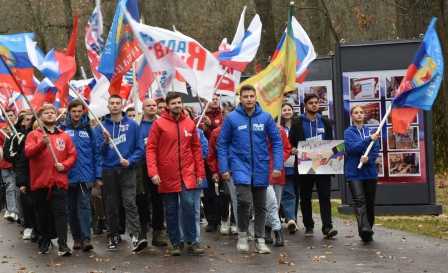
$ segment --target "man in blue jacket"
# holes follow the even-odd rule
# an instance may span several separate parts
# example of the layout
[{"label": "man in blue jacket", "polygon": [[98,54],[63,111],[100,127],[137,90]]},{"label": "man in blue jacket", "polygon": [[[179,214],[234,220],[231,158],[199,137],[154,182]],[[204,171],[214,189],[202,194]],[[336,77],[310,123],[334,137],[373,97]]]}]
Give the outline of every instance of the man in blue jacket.
[{"label": "man in blue jacket", "polygon": [[283,150],[281,137],[275,123],[270,114],[263,111],[256,100],[256,89],[250,85],[245,85],[240,88],[240,104],[237,109],[229,114],[224,121],[217,143],[217,148],[219,167],[223,180],[227,181],[232,177],[236,186],[239,235],[238,239],[237,248],[240,252],[247,253],[249,249],[247,233],[249,228],[250,208],[253,202],[255,217],[254,227],[256,242],[256,252],[265,254],[270,253],[270,249],[266,246],[264,239],[264,232],[266,213],[266,189],[269,184],[269,169],[270,155],[269,146],[272,145],[273,159],[273,166],[272,177],[280,176],[283,163]]},{"label": "man in blue jacket", "polygon": [[68,212],[70,228],[74,242],[73,249],[81,249],[86,252],[94,248],[91,243],[91,208],[90,204],[91,198],[91,190],[94,182],[101,180],[101,160],[98,143],[98,136],[90,127],[89,120],[82,102],[78,100],[73,100],[68,107],[68,116],[63,125],[65,131],[72,139],[77,151],[77,159],[75,165],[70,171],[68,175],[69,180],[68,199]]},{"label": "man in blue jacket", "polygon": [[[139,125],[133,120],[127,117],[123,112],[123,102],[121,97],[114,95],[108,99],[108,106],[110,113],[103,122],[103,125],[107,131],[103,131],[103,138],[101,143],[103,190],[103,197],[105,202],[106,218],[108,224],[109,240],[108,246],[109,250],[113,250],[117,249],[120,239],[119,235],[120,225],[119,212],[120,206],[122,203],[125,213],[126,227],[130,234],[132,242],[132,252],[139,252],[147,246],[147,240],[141,237],[141,230],[138,211],[136,204],[136,164],[142,160],[144,153],[144,145],[143,140],[140,136]],[[112,140],[117,147],[123,159],[121,159],[113,147]]]},{"label": "man in blue jacket", "polygon": [[[146,160],[146,153],[143,156],[143,161],[141,165],[142,173],[142,177],[141,181],[138,181],[137,193],[137,204],[139,212],[142,237],[146,238],[147,228],[150,220],[151,220],[152,234],[152,246],[166,246],[167,244],[163,236],[164,220],[164,211],[162,198],[158,190],[158,186],[152,183],[151,178],[148,176]],[[150,98],[148,98],[143,101],[143,117],[140,126],[140,136],[146,148],[147,141],[153,122],[158,118],[157,113],[157,102]]]}]

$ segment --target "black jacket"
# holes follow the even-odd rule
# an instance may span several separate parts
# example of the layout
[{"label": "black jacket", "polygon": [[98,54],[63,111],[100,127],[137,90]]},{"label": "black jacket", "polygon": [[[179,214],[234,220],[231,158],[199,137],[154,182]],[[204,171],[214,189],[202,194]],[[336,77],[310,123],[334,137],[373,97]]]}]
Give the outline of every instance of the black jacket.
[{"label": "black jacket", "polygon": [[31,130],[26,130],[19,128],[17,128],[18,135],[14,135],[7,139],[4,145],[4,159],[13,164],[13,169],[16,175],[16,186],[19,187],[23,186],[30,187],[29,166],[29,162],[28,158],[26,158],[24,149],[25,145],[25,141],[28,134]]},{"label": "black jacket", "polygon": [[[292,121],[291,128],[289,132],[289,139],[291,146],[297,148],[297,145],[299,141],[304,141],[305,137],[303,127],[303,119],[301,115],[300,117]],[[324,125],[325,132],[324,139],[327,140],[332,140],[333,138],[333,131],[332,127],[331,122],[328,118],[324,117],[321,117]]]}]

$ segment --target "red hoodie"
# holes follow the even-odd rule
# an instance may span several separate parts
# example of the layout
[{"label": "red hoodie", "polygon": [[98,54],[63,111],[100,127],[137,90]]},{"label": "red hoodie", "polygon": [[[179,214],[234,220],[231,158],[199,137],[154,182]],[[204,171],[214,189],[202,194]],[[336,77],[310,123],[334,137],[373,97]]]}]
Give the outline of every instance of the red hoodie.
[{"label": "red hoodie", "polygon": [[[280,135],[282,140],[283,148],[283,154],[284,162],[288,159],[291,153],[292,149],[292,148],[289,141],[288,136],[284,128],[282,126],[280,129],[279,127]],[[286,183],[285,170],[283,167],[281,171],[281,176],[277,178],[273,178],[272,175],[272,147],[270,147],[270,158],[271,156],[270,165],[271,174],[270,176],[270,180],[269,180],[271,185],[283,185]]]},{"label": "red hoodie", "polygon": [[60,129],[56,129],[54,133],[48,133],[49,139],[58,160],[58,161],[64,165],[64,171],[58,172],[55,167],[55,163],[48,147],[43,141],[43,132],[40,128],[28,133],[25,144],[25,154],[29,161],[30,171],[31,191],[50,188],[54,186],[65,189],[68,189],[68,172],[74,165],[76,161],[76,149],[70,136]]},{"label": "red hoodie", "polygon": [[215,128],[211,133],[209,141],[208,154],[207,162],[210,169],[213,174],[218,173],[219,173],[218,163],[217,158],[217,151],[216,146],[217,140],[221,131],[221,126],[220,126],[216,128]]},{"label": "red hoodie", "polygon": [[197,178],[205,179],[204,163],[201,154],[201,147],[198,134],[193,121],[182,113],[177,122],[168,112],[163,112],[160,118],[155,121],[152,126],[150,136],[148,137],[146,153],[148,174],[151,177],[158,175],[161,180],[159,187],[159,192],[163,193],[182,192],[181,184],[182,180],[187,189],[192,189],[196,188]]}]

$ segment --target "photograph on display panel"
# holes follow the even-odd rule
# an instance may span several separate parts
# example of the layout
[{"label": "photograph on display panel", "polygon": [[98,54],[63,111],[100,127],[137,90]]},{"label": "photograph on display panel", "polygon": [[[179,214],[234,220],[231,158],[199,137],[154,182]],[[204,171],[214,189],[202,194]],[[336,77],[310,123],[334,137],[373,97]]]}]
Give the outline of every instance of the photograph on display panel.
[{"label": "photograph on display panel", "polygon": [[378,175],[378,177],[384,177],[384,160],[383,153],[380,153],[377,158],[375,162],[376,164]]},{"label": "photograph on display panel", "polygon": [[386,76],[386,80],[385,78],[386,84],[386,99],[390,99],[394,98],[402,80],[405,77],[401,76]]},{"label": "photograph on display panel", "polygon": [[418,150],[419,148],[419,130],[418,126],[412,126],[408,129],[406,134],[394,134],[392,128],[393,127],[388,127],[387,130],[387,147],[389,151],[398,150]]},{"label": "photograph on display panel", "polygon": [[373,100],[380,99],[380,77],[364,77],[362,78],[350,78],[350,100]]},{"label": "photograph on display panel", "polygon": [[333,95],[332,80],[321,80],[319,81],[306,81],[303,83],[298,85],[298,98],[300,101],[300,113],[304,114],[304,98],[306,94],[310,94],[312,93],[316,94],[319,98],[319,111],[322,115],[332,119],[334,118],[332,113],[333,105]]},{"label": "photograph on display panel", "polygon": [[388,155],[389,176],[393,177],[414,176],[421,176],[420,167],[420,152],[389,152]]},{"label": "photograph on display panel", "polygon": [[[364,123],[367,125],[379,125],[382,116],[381,115],[381,103],[378,101],[373,101],[371,102],[351,102],[349,108],[350,109],[351,109],[355,106],[361,106],[363,109],[365,114],[365,118]],[[351,118],[350,116],[350,124],[353,124]]]}]

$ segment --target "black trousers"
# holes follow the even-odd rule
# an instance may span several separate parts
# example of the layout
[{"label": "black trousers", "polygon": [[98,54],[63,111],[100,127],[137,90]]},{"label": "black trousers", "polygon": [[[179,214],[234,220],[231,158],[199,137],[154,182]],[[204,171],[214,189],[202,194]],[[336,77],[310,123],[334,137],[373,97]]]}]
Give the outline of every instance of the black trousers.
[{"label": "black trousers", "polygon": [[37,228],[36,216],[37,212],[33,196],[30,192],[22,193],[21,191],[20,196],[20,200],[21,204],[24,223],[23,223],[25,228]]},{"label": "black trousers", "polygon": [[221,219],[222,201],[216,193],[214,183],[212,179],[212,174],[207,165],[206,168],[206,175],[208,183],[208,187],[203,190],[204,195],[203,202],[204,208],[204,212],[208,225],[212,225],[217,226],[220,224]]},{"label": "black trousers", "polygon": [[138,194],[137,193],[136,201],[140,218],[140,222],[142,231],[142,234],[146,235],[150,222],[152,227],[153,231],[161,231],[164,227],[164,210],[162,197],[158,191],[158,186],[154,185],[151,180],[147,175],[144,175],[143,192]]},{"label": "black trousers", "polygon": [[50,190],[46,189],[40,189],[33,192],[32,193],[35,204],[37,215],[37,229],[42,238],[49,240],[57,237],[59,247],[66,246],[67,242],[68,223],[67,210],[67,192],[63,189],[54,187]]},{"label": "black trousers", "polygon": [[374,211],[375,207],[375,201],[377,182],[376,178],[375,179],[367,180],[358,181],[360,180],[349,181],[349,187],[352,195],[353,203],[353,208],[357,219],[359,232],[363,228],[371,229],[374,225],[375,213]]},{"label": "black trousers", "polygon": [[327,231],[333,228],[332,222],[331,207],[331,183],[330,176],[326,175],[299,175],[298,178],[299,183],[300,201],[300,205],[303,218],[303,223],[305,227],[310,229],[314,228],[314,222],[312,216],[312,198],[313,188],[315,184],[316,186],[319,202],[321,219],[322,221],[322,231]]}]

